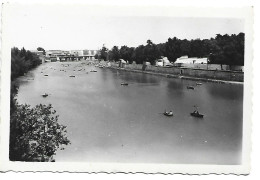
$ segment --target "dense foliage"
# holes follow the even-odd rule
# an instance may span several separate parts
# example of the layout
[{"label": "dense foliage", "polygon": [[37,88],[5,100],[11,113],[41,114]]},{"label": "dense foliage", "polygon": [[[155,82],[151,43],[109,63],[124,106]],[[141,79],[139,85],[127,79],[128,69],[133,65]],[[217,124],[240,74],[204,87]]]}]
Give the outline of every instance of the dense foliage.
[{"label": "dense foliage", "polygon": [[66,136],[66,127],[58,123],[58,117],[59,116],[55,115],[56,111],[52,109],[52,105],[44,105],[40,104],[33,108],[28,105],[19,105],[15,99],[18,89],[18,88],[14,81],[17,77],[22,75],[40,64],[41,62],[37,55],[27,51],[23,47],[20,51],[18,48],[12,48],[11,53],[11,79],[10,106],[10,133],[9,156],[10,160],[15,161],[54,161],[53,157],[58,148],[63,149],[63,145],[69,144],[69,141]]},{"label": "dense foliage", "polygon": [[41,104],[33,108],[28,105],[18,105],[17,103],[15,111],[11,115],[10,122],[11,120],[10,127],[11,132],[10,135],[10,152],[9,156],[10,160],[15,161],[54,161],[53,156],[59,147],[69,144],[69,141],[66,136],[66,127],[58,123],[58,117],[59,116],[55,115],[56,111],[52,109],[51,105],[46,106]]},{"label": "dense foliage", "polygon": [[11,113],[14,111],[15,107],[15,95],[16,97],[18,87],[16,86],[14,82],[15,78],[19,77],[20,76],[39,65],[42,62],[37,55],[23,48],[20,51],[18,48],[14,47],[11,50],[11,86],[10,99],[10,103]]},{"label": "dense foliage", "polygon": [[154,65],[156,59],[160,58],[162,56],[167,57],[171,62],[175,62],[177,58],[187,55],[190,57],[209,57],[210,63],[215,64],[240,65],[244,65],[244,40],[245,36],[244,33],[240,33],[237,35],[234,34],[230,35],[223,35],[217,34],[215,38],[207,39],[199,40],[201,39],[188,40],[186,39],[182,40],[175,37],[169,38],[167,42],[158,44],[154,44],[151,40],[147,40],[147,44],[136,47],[131,47],[123,46],[119,49],[116,45],[109,51],[104,47],[100,50],[102,54],[108,53],[108,56],[101,56],[106,60],[113,60],[117,61],[121,58],[130,62],[130,63],[134,61],[139,64],[144,63],[142,62],[147,61]]},{"label": "dense foliage", "polygon": [[46,54],[45,49],[41,48],[43,47],[38,47],[37,50],[39,51],[43,51],[44,56]]},{"label": "dense foliage", "polygon": [[20,50],[17,48],[15,47],[11,49],[11,80],[13,80],[18,77],[22,75],[27,72],[33,68],[34,68],[40,64],[41,64],[41,61],[37,55],[23,48]]},{"label": "dense foliage", "polygon": [[99,58],[102,59],[106,60],[108,56],[108,49],[104,46],[103,46],[100,52],[100,54]]}]

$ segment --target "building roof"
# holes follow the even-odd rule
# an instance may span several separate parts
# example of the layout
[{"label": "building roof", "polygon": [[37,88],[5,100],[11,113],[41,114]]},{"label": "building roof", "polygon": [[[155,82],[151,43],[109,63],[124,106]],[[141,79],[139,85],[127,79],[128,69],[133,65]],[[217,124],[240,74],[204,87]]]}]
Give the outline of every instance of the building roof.
[{"label": "building roof", "polygon": [[186,55],[185,57],[183,56],[179,58],[176,58],[178,59],[174,62],[177,63],[192,64],[199,64],[197,63],[202,64],[200,63],[206,64],[208,62],[208,58],[200,58],[194,57],[188,58]]}]

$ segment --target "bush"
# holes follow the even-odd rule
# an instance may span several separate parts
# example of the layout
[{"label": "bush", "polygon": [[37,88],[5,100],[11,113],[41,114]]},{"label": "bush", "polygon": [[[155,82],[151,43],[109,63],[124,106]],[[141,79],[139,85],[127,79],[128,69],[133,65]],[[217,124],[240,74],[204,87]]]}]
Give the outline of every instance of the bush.
[{"label": "bush", "polygon": [[58,149],[64,150],[63,145],[67,145],[71,142],[66,138],[66,126],[60,125],[58,122],[58,117],[59,116],[55,115],[56,111],[52,109],[52,105],[36,105],[36,107],[32,108],[28,105],[18,105],[16,102],[16,108],[11,115],[10,120],[10,140],[9,157],[11,161],[54,161],[53,157]]}]

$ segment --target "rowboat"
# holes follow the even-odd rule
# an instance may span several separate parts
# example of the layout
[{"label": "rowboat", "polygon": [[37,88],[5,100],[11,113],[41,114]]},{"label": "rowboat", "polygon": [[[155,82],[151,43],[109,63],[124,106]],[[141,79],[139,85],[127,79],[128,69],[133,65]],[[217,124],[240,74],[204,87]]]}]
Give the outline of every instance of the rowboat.
[{"label": "rowboat", "polygon": [[122,82],[121,85],[123,86],[127,86],[129,84],[125,82]]},{"label": "rowboat", "polygon": [[46,93],[41,96],[44,97],[44,98],[48,96],[48,94]]},{"label": "rowboat", "polygon": [[166,116],[173,116],[173,112],[172,111],[166,112],[166,110],[163,114]]},{"label": "rowboat", "polygon": [[196,89],[192,86],[187,86],[187,89],[191,89],[193,90]]},{"label": "rowboat", "polygon": [[195,117],[202,118],[204,117],[204,115],[199,113],[198,111],[193,111],[195,112],[190,113],[190,115]]}]

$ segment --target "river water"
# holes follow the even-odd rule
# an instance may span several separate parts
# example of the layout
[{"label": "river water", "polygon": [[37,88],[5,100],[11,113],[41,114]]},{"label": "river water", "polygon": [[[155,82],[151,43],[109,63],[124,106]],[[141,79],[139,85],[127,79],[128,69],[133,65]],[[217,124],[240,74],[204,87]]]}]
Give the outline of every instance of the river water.
[{"label": "river water", "polygon": [[[55,157],[56,161],[81,162],[110,162],[133,163],[155,163],[210,164],[241,164],[242,145],[243,85],[210,83],[203,82],[202,86],[196,86],[194,90],[188,90],[186,85],[195,85],[195,81],[177,79],[139,73],[128,72],[105,68],[99,68],[92,66],[88,66],[83,62],[54,62],[52,63],[45,63],[18,79],[20,85],[17,98],[19,103],[26,103],[33,106],[40,103],[45,104],[51,103],[59,116],[59,122],[67,126],[68,136],[71,142],[63,151],[58,151]],[[189,115],[194,109],[194,105],[199,106],[199,111],[205,115],[203,119],[193,117]],[[166,109],[174,112],[174,117],[167,117],[162,114]],[[128,82],[129,86],[121,86],[121,82]],[[44,99],[41,95],[47,93],[51,94]],[[98,72],[89,72],[95,68]],[[68,77],[73,74],[76,77]]]}]

